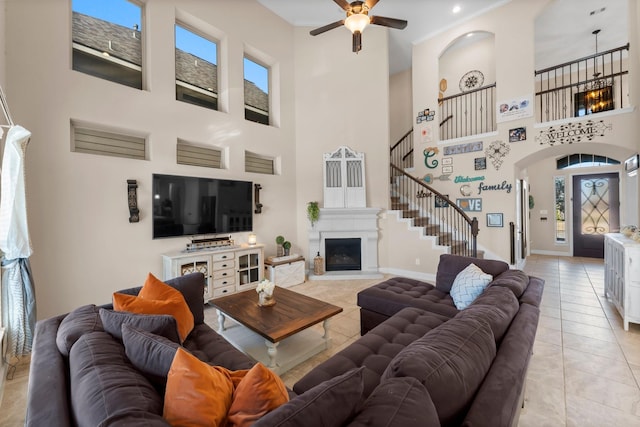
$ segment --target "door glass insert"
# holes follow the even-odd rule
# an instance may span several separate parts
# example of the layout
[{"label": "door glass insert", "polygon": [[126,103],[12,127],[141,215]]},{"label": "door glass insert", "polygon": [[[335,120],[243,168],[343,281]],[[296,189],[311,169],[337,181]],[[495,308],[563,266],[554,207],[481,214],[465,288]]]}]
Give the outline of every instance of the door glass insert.
[{"label": "door glass insert", "polygon": [[610,187],[609,178],[594,178],[582,180],[581,185],[581,231],[583,235],[602,235],[610,232]]}]

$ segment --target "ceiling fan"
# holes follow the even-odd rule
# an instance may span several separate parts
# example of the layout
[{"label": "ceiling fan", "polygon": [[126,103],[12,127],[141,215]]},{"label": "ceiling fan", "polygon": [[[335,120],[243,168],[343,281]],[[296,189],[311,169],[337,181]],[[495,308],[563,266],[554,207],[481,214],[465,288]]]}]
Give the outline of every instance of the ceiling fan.
[{"label": "ceiling fan", "polygon": [[369,11],[377,4],[379,0],[352,1],[351,4],[345,0],[335,0],[333,1],[346,11],[346,18],[318,28],[310,31],[310,35],[315,36],[343,25],[349,29],[353,35],[353,52],[358,53],[362,48],[362,32],[368,24],[379,25],[399,29],[404,29],[407,25],[407,21],[399,19],[377,16],[369,16]]}]

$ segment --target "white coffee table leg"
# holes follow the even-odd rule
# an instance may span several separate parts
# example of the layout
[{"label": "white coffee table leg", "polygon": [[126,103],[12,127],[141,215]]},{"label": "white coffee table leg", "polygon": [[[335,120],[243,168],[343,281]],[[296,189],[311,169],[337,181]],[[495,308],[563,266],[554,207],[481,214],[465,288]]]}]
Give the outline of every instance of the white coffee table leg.
[{"label": "white coffee table leg", "polygon": [[219,310],[216,310],[217,314],[218,324],[218,331],[221,332],[225,331],[225,324],[224,326],[225,320],[226,318],[224,313]]},{"label": "white coffee table leg", "polygon": [[327,319],[323,321],[323,332],[324,332],[322,337],[325,341],[329,341],[330,338],[329,333],[330,335],[329,327],[329,323],[330,319]]},{"label": "white coffee table leg", "polygon": [[276,359],[277,353],[277,347],[279,343],[274,343],[270,341],[266,340],[265,339],[265,343],[267,347],[267,351],[270,361],[269,360],[269,365],[268,367],[273,369],[277,367]]}]

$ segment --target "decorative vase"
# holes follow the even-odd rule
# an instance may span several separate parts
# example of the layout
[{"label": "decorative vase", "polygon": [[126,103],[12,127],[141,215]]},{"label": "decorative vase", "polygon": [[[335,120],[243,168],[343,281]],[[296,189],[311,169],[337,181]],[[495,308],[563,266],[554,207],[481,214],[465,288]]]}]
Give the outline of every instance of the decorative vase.
[{"label": "decorative vase", "polygon": [[282,245],[283,244],[278,244],[277,247],[277,251],[276,256],[279,257],[283,256],[284,254],[284,249]]},{"label": "decorative vase", "polygon": [[268,295],[264,292],[260,292],[259,295],[258,293],[259,297],[258,305],[262,307],[266,307],[273,306],[276,302],[276,301],[273,295]]},{"label": "decorative vase", "polygon": [[290,254],[290,248],[284,248],[284,256],[289,256]]},{"label": "decorative vase", "polygon": [[319,251],[314,259],[314,274],[317,275],[323,275],[324,273],[324,261],[323,257],[321,257]]}]

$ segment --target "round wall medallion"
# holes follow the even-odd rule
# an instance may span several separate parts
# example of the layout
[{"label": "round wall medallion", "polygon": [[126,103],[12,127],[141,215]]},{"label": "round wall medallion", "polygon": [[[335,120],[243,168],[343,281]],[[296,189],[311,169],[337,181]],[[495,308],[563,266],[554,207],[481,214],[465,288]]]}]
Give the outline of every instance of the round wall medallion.
[{"label": "round wall medallion", "polygon": [[478,88],[482,86],[484,82],[484,76],[482,72],[478,70],[473,70],[464,74],[460,80],[459,85],[459,89],[464,92]]},{"label": "round wall medallion", "polygon": [[465,184],[460,187],[460,192],[463,196],[467,197],[471,195],[472,191],[470,185]]}]

